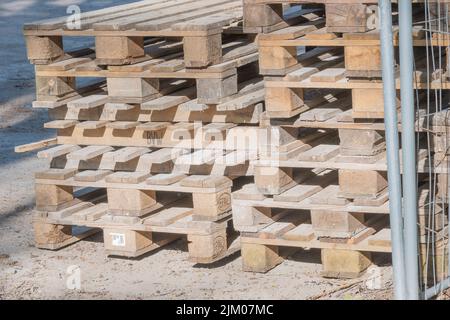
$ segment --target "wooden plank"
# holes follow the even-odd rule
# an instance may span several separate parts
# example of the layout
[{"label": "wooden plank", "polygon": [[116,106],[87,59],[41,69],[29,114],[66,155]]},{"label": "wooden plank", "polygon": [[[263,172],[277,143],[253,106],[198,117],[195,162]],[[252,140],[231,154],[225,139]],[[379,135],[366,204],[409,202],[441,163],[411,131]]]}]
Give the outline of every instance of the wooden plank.
[{"label": "wooden plank", "polygon": [[143,224],[146,225],[161,226],[161,227],[170,225],[176,222],[182,218],[192,215],[194,209],[190,208],[176,207],[165,209],[155,214],[154,214],[147,218],[143,219]]},{"label": "wooden plank", "polygon": [[152,185],[170,185],[174,183],[178,182],[187,177],[185,175],[181,173],[170,173],[168,174],[158,174],[151,177],[146,180],[146,183]]},{"label": "wooden plank", "polygon": [[314,24],[311,24],[307,25],[291,26],[266,34],[260,34],[259,36],[261,40],[288,40],[297,38],[305,35],[317,30],[317,26]]},{"label": "wooden plank", "polygon": [[328,186],[324,189],[311,197],[309,199],[312,204],[318,204],[339,205],[345,205],[349,202],[347,199],[338,197],[339,190],[339,186],[335,185],[331,185],[329,186]]},{"label": "wooden plank", "polygon": [[108,175],[112,173],[112,171],[106,170],[88,170],[77,173],[74,178],[76,181],[89,182],[94,182],[99,181],[104,178]]},{"label": "wooden plank", "polygon": [[104,180],[108,183],[114,183],[135,184],[140,183],[146,180],[150,175],[149,173],[141,172],[115,172],[115,173],[108,175]]},{"label": "wooden plank", "polygon": [[[173,14],[178,12],[176,8],[180,6],[180,1],[174,1],[156,2],[155,4],[147,8],[140,8],[140,10],[133,10],[125,15],[120,15],[116,17],[112,16],[112,19],[110,15],[110,17],[104,21],[100,21],[96,20],[90,22],[92,28],[97,31],[117,31],[130,29],[135,28],[138,23],[158,18],[160,16],[165,16],[169,15],[172,10]],[[185,2],[189,3],[194,2],[191,0]]]},{"label": "wooden plank", "polygon": [[172,25],[171,29],[175,31],[187,31],[185,30],[194,31],[206,31],[214,29],[218,29],[223,27],[231,23],[238,21],[242,18],[242,10],[231,10],[226,12],[218,13],[204,17],[197,18],[189,21],[179,23]]},{"label": "wooden plank", "polygon": [[81,57],[73,58],[61,61],[55,62],[45,66],[46,71],[47,70],[62,71],[66,71],[74,68],[78,66],[83,65],[92,61],[93,55],[91,56],[85,57]]},{"label": "wooden plank", "polygon": [[110,121],[84,121],[82,122],[77,124],[76,126],[77,128],[81,128],[85,130],[94,130],[102,128],[107,126],[109,122]]},{"label": "wooden plank", "polygon": [[259,238],[266,239],[273,239],[277,238],[281,235],[295,228],[295,226],[293,223],[285,222],[274,222],[260,231],[258,234]]},{"label": "wooden plank", "polygon": [[78,124],[78,121],[74,120],[53,120],[55,121],[51,121],[44,124],[44,128],[51,129],[65,129],[73,127]]},{"label": "wooden plank", "polygon": [[111,128],[115,130],[126,130],[136,128],[139,124],[140,126],[140,122],[134,121],[117,121],[113,122],[109,122],[106,126],[106,127]]},{"label": "wooden plank", "polygon": [[214,162],[214,161],[218,155],[223,155],[223,151],[221,150],[197,150],[195,152],[178,157],[175,161],[176,166],[177,165],[182,165],[180,166],[187,165],[189,166],[194,165],[201,165],[210,163]]},{"label": "wooden plank", "polygon": [[191,0],[186,0],[181,3],[178,1],[169,1],[157,3],[150,11],[144,12],[137,12],[137,14],[121,17],[103,22],[95,23],[92,28],[97,31],[121,31],[135,28],[135,29],[143,31],[152,31],[144,27],[148,24],[151,25],[153,21],[158,21],[158,19],[177,15],[189,11],[189,7],[194,8],[200,8],[205,5],[209,0],[201,0],[197,1]]},{"label": "wooden plank", "polygon": [[315,161],[322,162],[327,161],[336,156],[339,155],[339,151],[340,149],[338,145],[334,145],[322,144],[299,154],[298,159],[298,160],[305,161]]},{"label": "wooden plank", "polygon": [[237,98],[233,100],[220,104],[216,107],[218,111],[231,111],[240,110],[248,107],[257,103],[263,102],[265,97],[265,91],[266,90],[262,89],[254,92],[251,92]]},{"label": "wooden plank", "polygon": [[[85,12],[81,14],[81,21],[85,23],[85,20],[104,16],[109,17],[113,14],[120,12],[125,15],[129,14],[130,10],[134,9],[142,11],[145,7],[159,2],[159,0],[146,0],[130,4],[126,4],[93,11]],[[24,30],[52,30],[56,29],[61,28],[67,23],[67,17],[63,16],[65,17],[51,18],[24,24]],[[91,26],[87,26],[88,28]]]},{"label": "wooden plank", "polygon": [[84,97],[74,100],[71,101],[67,104],[68,108],[81,109],[90,109],[98,107],[103,105],[107,103],[109,99],[107,95],[92,95]]},{"label": "wooden plank", "polygon": [[284,78],[288,81],[302,81],[319,72],[319,69],[315,67],[304,67],[297,70],[291,72],[287,74]]},{"label": "wooden plank", "polygon": [[306,185],[302,184],[294,187],[278,195],[274,195],[273,197],[274,201],[282,201],[295,202],[299,202],[308,198],[313,195],[322,190],[322,187],[321,187],[317,185]]},{"label": "wooden plank", "polygon": [[323,70],[310,76],[310,80],[313,82],[335,82],[345,78],[345,68],[330,68]]},{"label": "wooden plank", "polygon": [[14,151],[17,153],[23,153],[32,151],[48,147],[49,146],[57,144],[57,138],[51,138],[47,139],[19,146],[16,146]]},{"label": "wooden plank", "polygon": [[113,150],[114,149],[110,146],[88,146],[84,148],[68,154],[66,159],[83,161],[88,160],[97,157]]},{"label": "wooden plank", "polygon": [[166,110],[177,106],[181,104],[189,101],[195,97],[195,88],[189,88],[176,92],[141,104],[141,110]]},{"label": "wooden plank", "polygon": [[105,153],[102,160],[105,161],[109,162],[114,166],[117,162],[122,163],[127,162],[131,160],[141,156],[151,151],[150,150],[149,148],[141,147],[125,147],[112,152]]},{"label": "wooden plank", "polygon": [[[199,19],[203,17],[209,17],[220,12],[228,11],[239,8],[243,5],[240,1],[231,1],[227,0],[215,1],[207,0],[205,1],[200,0],[193,2],[196,4],[182,5],[184,4],[179,5],[177,9],[171,11],[167,17],[161,17],[157,19],[136,25],[137,30],[156,31],[171,27],[172,30],[177,30],[179,24],[192,22],[192,20]],[[242,16],[242,11],[240,15]]]},{"label": "wooden plank", "polygon": [[149,154],[146,154],[140,158],[145,158],[145,162],[149,167],[151,163],[155,163],[160,164],[167,162],[167,161],[171,161],[188,152],[190,152],[188,150],[184,149],[180,149],[174,148],[176,149],[168,148],[164,148],[153,152]]},{"label": "wooden plank", "polygon": [[158,131],[163,130],[167,128],[172,124],[168,122],[148,122],[146,123],[142,123],[137,126],[136,127],[137,130],[148,131],[146,132]]},{"label": "wooden plank", "polygon": [[74,176],[77,172],[77,170],[73,169],[48,169],[48,170],[40,172],[36,172],[35,175],[35,179],[48,179],[61,180],[65,180],[69,178]]},{"label": "wooden plank", "polygon": [[100,219],[103,215],[107,214],[108,208],[108,204],[106,203],[101,203],[81,210],[74,213],[70,216],[70,218],[75,220],[76,221],[94,221]]},{"label": "wooden plank", "polygon": [[315,237],[313,229],[311,224],[300,224],[300,225],[290,230],[282,235],[282,238],[286,240],[299,241],[310,241],[314,239],[315,239]]},{"label": "wooden plank", "polygon": [[180,185],[183,186],[187,187],[208,188],[214,188],[227,186],[231,186],[232,182],[229,178],[220,176],[195,175],[193,175],[181,180]]},{"label": "wooden plank", "polygon": [[373,235],[368,239],[368,244],[371,245],[376,246],[391,247],[391,230],[387,228],[385,228]]},{"label": "wooden plank", "polygon": [[77,145],[61,145],[42,151],[38,152],[37,157],[41,159],[52,159],[78,150],[82,148]]}]

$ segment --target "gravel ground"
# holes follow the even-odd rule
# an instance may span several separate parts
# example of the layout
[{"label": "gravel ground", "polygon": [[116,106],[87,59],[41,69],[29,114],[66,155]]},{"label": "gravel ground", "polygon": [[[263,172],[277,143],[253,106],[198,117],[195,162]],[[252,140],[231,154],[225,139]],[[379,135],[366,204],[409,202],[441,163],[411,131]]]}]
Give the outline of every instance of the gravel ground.
[{"label": "gravel ground", "polygon": [[[243,273],[241,269],[241,258],[236,254],[221,262],[208,267],[199,267],[187,262],[186,242],[180,240],[160,250],[137,259],[107,258],[104,253],[101,233],[59,251],[45,251],[34,248],[31,221],[34,200],[33,183],[33,172],[45,169],[49,164],[36,158],[35,153],[17,154],[13,152],[14,146],[52,137],[54,133],[41,127],[47,119],[45,111],[32,110],[31,106],[34,96],[33,67],[27,62],[21,27],[24,22],[65,14],[68,5],[77,4],[85,11],[132,1],[72,1],[2,0],[0,4],[0,38],[2,45],[0,49],[0,299],[243,299],[388,299],[392,296],[390,278],[391,268],[382,261],[380,267],[383,277],[378,290],[369,290],[366,281],[370,273],[359,280],[346,280],[324,279],[320,277],[320,251],[300,251],[292,255],[282,264],[266,274]],[[81,273],[81,288],[72,290],[67,285],[71,266],[78,266]],[[77,46],[83,43],[84,39],[68,45]]]}]

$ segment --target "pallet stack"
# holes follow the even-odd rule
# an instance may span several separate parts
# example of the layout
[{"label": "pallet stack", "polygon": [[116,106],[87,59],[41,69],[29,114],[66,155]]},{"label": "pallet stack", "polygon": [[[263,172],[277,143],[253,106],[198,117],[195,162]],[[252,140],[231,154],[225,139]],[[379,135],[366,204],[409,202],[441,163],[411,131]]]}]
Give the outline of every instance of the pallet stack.
[{"label": "pallet stack", "polygon": [[[51,120],[44,126],[57,132],[56,146],[38,153],[38,157],[49,159],[50,169],[36,174],[36,213],[34,223],[36,244],[39,248],[58,249],[84,238],[99,230],[103,231],[106,252],[110,255],[136,257],[186,235],[190,260],[197,263],[212,263],[240,248],[230,244],[234,238],[231,223],[231,192],[234,185],[251,173],[250,160],[256,159],[256,150],[251,150],[240,142],[256,128],[263,110],[264,90],[262,79],[258,74],[258,51],[253,38],[244,34],[242,28],[242,0],[147,0],[120,6],[84,13],[75,29],[67,23],[67,17],[51,19],[25,25],[24,30],[29,60],[35,65],[37,98],[32,107],[48,109]],[[74,37],[95,37],[95,47],[66,52],[63,46]]]},{"label": "pallet stack", "polygon": [[[233,193],[233,220],[235,229],[241,232],[243,266],[245,271],[266,272],[283,261],[281,247],[320,248],[324,277],[356,278],[372,264],[372,253],[387,253],[391,252],[387,185],[386,142],[384,136],[383,84],[381,78],[381,58],[376,1],[333,1],[273,0],[244,0],[244,31],[258,33],[260,74],[265,77],[265,112],[261,126],[270,129],[278,139],[261,150],[259,160],[253,161],[255,183],[246,185],[240,190]],[[418,150],[418,158],[420,206],[419,215],[421,242],[431,227],[428,222],[435,221],[433,228],[442,234],[434,239],[437,248],[446,245],[443,234],[446,227],[445,201],[440,205],[441,219],[431,218],[437,206],[428,202],[436,192],[430,186],[428,165],[434,161],[434,151]],[[435,36],[426,41],[424,28],[417,27],[413,30],[417,71],[415,85],[417,89],[446,88],[448,69],[433,73],[433,82],[427,82],[425,63],[425,44],[432,42],[436,46],[448,46],[448,40]],[[426,118],[435,111],[419,110],[418,133],[421,147],[423,135],[427,135]],[[423,10],[419,3],[416,8],[417,21],[424,21]],[[442,138],[436,154],[446,146],[446,138]],[[398,44],[398,26],[393,29],[396,46]],[[434,251],[422,249],[423,260]],[[446,184],[442,182],[443,195],[447,193]],[[442,137],[445,124],[437,135]],[[298,3],[303,7],[293,11]],[[438,266],[440,274],[447,272]],[[446,61],[444,49],[442,61]]]}]

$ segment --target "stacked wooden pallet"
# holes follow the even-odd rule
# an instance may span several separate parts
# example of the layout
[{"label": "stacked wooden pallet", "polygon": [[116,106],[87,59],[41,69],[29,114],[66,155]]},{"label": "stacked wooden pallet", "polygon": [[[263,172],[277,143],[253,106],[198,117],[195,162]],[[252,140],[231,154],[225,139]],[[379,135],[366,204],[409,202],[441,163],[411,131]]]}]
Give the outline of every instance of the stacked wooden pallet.
[{"label": "stacked wooden pallet", "polygon": [[[389,207],[387,187],[386,143],[384,136],[383,84],[381,78],[381,58],[376,1],[356,1],[246,0],[244,4],[244,27],[249,31],[258,32],[260,72],[265,77],[266,97],[266,111],[261,125],[276,133],[278,140],[260,153],[259,160],[253,161],[255,182],[233,193],[233,219],[235,228],[241,232],[242,254],[245,271],[265,272],[282,262],[280,247],[317,248],[322,252],[323,275],[330,277],[357,277],[371,265],[371,253],[390,253]],[[449,40],[435,35],[428,39],[423,28],[417,27],[414,32],[414,44],[417,50],[416,89],[444,89],[448,87],[447,66],[435,73],[431,82],[420,69],[425,64],[421,58],[426,44],[432,42],[437,46],[447,46]],[[418,150],[419,178],[421,182],[419,211],[420,233],[425,238],[431,213],[429,200],[434,192],[426,187],[427,171],[447,173],[443,165],[434,168],[435,157],[426,150]],[[446,146],[444,115],[435,127],[438,144],[436,155]],[[429,133],[427,114],[432,114],[434,110],[421,111],[417,125],[418,132]],[[309,4],[296,11],[296,18],[286,14],[287,4]],[[433,229],[443,232],[445,219],[440,219]],[[398,44],[398,28],[394,28],[395,43]],[[419,22],[424,19],[417,10]],[[445,202],[440,206],[444,216]],[[443,181],[441,189],[447,191]],[[437,237],[436,244],[444,238]]]},{"label": "stacked wooden pallet", "polygon": [[[147,0],[81,14],[80,20],[74,25],[69,23],[67,17],[50,19],[24,25],[29,60],[35,65],[37,96],[34,108],[47,108],[51,119],[44,127],[57,130],[56,146],[40,152],[37,156],[50,160],[50,169],[36,174],[36,203],[35,230],[37,247],[57,249],[79,240],[97,230],[103,230],[105,247],[108,254],[134,257],[154,249],[182,236],[188,236],[190,260],[200,263],[212,263],[239,248],[230,244],[234,236],[231,226],[231,191],[241,178],[251,174],[250,161],[256,159],[256,152],[241,143],[255,128],[263,111],[264,91],[262,79],[258,74],[258,52],[253,37],[242,33],[242,4],[240,0]],[[66,52],[63,45],[75,37],[90,37],[95,39],[95,47]]]}]

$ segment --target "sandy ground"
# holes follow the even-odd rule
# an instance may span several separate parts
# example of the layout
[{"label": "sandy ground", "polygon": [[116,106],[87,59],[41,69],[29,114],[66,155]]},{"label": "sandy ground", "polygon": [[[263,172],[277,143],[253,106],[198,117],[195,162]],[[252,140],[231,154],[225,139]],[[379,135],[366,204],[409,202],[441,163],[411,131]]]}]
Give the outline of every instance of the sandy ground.
[{"label": "sandy ground", "polygon": [[[33,67],[27,62],[21,30],[23,22],[64,14],[68,5],[79,4],[84,11],[132,1],[73,1],[1,0],[0,5],[0,85],[0,299],[249,299],[305,299],[313,297],[340,299],[387,299],[391,297],[390,266],[381,259],[380,271],[383,276],[377,290],[369,290],[366,279],[373,273],[369,273],[359,280],[346,280],[324,279],[320,277],[320,251],[301,251],[292,255],[282,264],[266,274],[243,273],[241,269],[241,258],[236,254],[221,262],[208,267],[193,266],[187,259],[186,242],[181,240],[160,250],[137,259],[107,258],[104,253],[101,233],[59,251],[45,251],[34,248],[31,221],[34,200],[33,187],[33,172],[45,169],[49,164],[36,158],[35,153],[17,154],[13,152],[14,146],[47,138],[53,135],[52,131],[41,129],[47,118],[45,111],[32,110],[31,103],[34,97]],[[71,266],[78,266],[81,273],[81,289],[68,289],[67,283]]]}]

